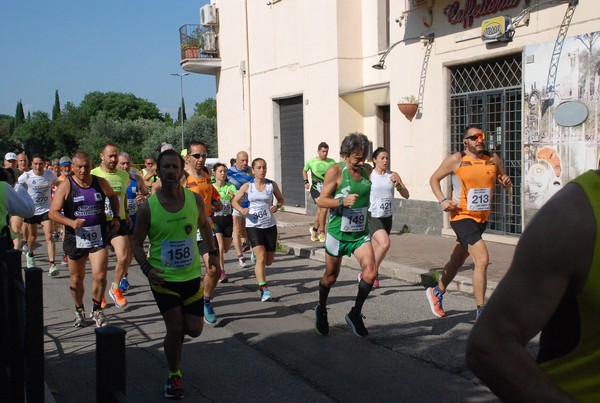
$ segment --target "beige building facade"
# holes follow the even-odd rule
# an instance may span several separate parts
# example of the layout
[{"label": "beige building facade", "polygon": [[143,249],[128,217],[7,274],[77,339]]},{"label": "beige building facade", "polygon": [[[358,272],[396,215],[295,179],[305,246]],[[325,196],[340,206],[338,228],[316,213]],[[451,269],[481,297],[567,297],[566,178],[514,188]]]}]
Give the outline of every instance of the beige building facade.
[{"label": "beige building facade", "polygon": [[[429,178],[445,156],[460,149],[462,128],[471,123],[481,124],[487,133],[486,146],[501,155],[514,184],[512,192],[496,189],[494,206],[487,237],[512,244],[546,199],[576,175],[597,166],[600,141],[597,128],[600,50],[595,38],[600,27],[600,8],[592,1],[492,0],[280,0],[276,1],[214,0],[200,10],[200,25],[181,27],[182,56],[181,65],[186,72],[215,75],[217,91],[219,158],[226,162],[240,150],[248,151],[251,159],[262,156],[268,163],[268,176],[280,184],[289,210],[313,215],[316,207],[304,189],[301,173],[305,160],[316,155],[319,142],[328,142],[331,158],[338,159],[340,141],[350,132],[364,132],[375,147],[384,146],[390,150],[392,169],[398,172],[411,192],[411,200],[395,199],[394,228],[416,233],[453,234],[429,186]],[[184,45],[195,32],[202,38],[198,57],[184,54]],[[397,103],[417,103],[415,116],[405,116]]]}]

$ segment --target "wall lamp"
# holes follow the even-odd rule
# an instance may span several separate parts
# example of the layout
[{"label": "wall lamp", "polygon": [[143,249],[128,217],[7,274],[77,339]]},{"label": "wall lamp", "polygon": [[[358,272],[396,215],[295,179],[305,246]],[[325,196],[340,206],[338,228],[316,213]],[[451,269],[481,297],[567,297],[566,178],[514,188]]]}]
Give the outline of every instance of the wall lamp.
[{"label": "wall lamp", "polygon": [[385,64],[385,60],[393,48],[402,43],[409,41],[413,41],[418,40],[422,42],[427,45],[434,41],[434,33],[430,33],[419,37],[408,38],[400,40],[392,44],[385,52],[381,57],[377,64],[372,65],[372,69],[373,68],[377,70],[382,70],[386,68]]}]

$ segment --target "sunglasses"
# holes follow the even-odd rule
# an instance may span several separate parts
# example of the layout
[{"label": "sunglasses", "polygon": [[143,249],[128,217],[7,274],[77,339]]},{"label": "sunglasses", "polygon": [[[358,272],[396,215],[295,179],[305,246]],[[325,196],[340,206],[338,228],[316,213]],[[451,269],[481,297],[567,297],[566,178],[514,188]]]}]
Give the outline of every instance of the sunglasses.
[{"label": "sunglasses", "polygon": [[473,141],[480,139],[483,141],[485,138],[485,133],[481,132],[482,133],[477,133],[477,134],[466,137],[464,138]]},{"label": "sunglasses", "polygon": [[197,159],[204,158],[208,157],[207,156],[207,153],[197,153],[193,154],[188,154],[191,156]]}]

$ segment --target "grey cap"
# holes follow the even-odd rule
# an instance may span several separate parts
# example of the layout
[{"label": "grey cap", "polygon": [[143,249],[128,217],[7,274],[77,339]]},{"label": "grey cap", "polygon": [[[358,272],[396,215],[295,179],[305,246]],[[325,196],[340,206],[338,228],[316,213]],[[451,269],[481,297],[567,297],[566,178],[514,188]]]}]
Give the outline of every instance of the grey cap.
[{"label": "grey cap", "polygon": [[60,166],[68,166],[72,164],[72,161],[70,157],[65,156],[61,158],[60,159],[60,163],[59,161]]}]

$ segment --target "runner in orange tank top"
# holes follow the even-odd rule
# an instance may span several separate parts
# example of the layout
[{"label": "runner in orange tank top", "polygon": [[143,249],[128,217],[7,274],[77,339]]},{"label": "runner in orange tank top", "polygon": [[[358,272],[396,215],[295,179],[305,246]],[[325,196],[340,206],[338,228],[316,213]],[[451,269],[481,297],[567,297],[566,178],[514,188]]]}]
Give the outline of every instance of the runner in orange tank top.
[{"label": "runner in orange tank top", "polygon": [[[186,156],[187,161],[186,178],[186,187],[202,197],[204,201],[206,213],[212,230],[213,225],[210,217],[213,211],[219,211],[223,208],[220,199],[220,195],[216,189],[212,184],[210,176],[206,170],[205,164],[207,156],[207,152],[206,145],[200,141],[192,140],[188,148],[188,152]],[[198,248],[206,268],[206,271],[203,282],[204,289],[203,293],[204,301],[204,321],[208,324],[212,325],[216,323],[217,317],[213,309],[211,302],[211,296],[218,283],[221,272],[220,266],[209,266],[209,251],[207,247],[206,241],[198,238]],[[217,246],[217,241],[213,232],[213,244]],[[218,256],[218,247],[216,251]]]},{"label": "runner in orange tank top", "polygon": [[[463,132],[464,151],[454,153],[445,159],[430,178],[430,186],[443,211],[450,212],[451,226],[457,235],[457,242],[449,260],[443,269],[442,276],[437,286],[426,290],[426,295],[433,315],[444,318],[445,312],[442,306],[443,294],[469,255],[473,258],[474,266],[472,281],[477,306],[476,319],[484,307],[487,279],[486,271],[489,260],[489,254],[482,235],[486,228],[492,205],[492,197],[496,180],[504,187],[508,189],[512,184],[503,167],[501,159],[496,153],[491,154],[484,150],[485,134],[479,125],[468,125]],[[449,200],[441,189],[440,181],[451,174],[452,188],[452,196]]]}]

